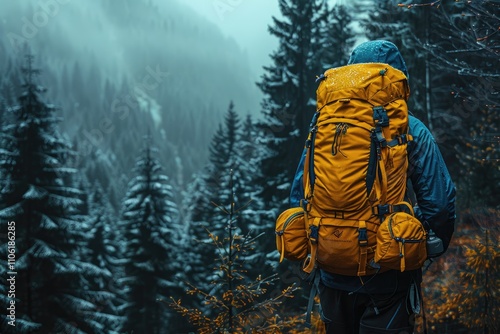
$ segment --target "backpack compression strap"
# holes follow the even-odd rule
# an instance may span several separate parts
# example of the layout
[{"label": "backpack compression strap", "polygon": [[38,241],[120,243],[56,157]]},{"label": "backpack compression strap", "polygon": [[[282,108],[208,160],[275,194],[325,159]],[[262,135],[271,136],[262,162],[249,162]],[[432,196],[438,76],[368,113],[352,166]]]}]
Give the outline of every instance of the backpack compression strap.
[{"label": "backpack compression strap", "polygon": [[371,190],[373,186],[374,181],[378,180],[380,187],[375,187],[378,200],[380,204],[373,207],[371,212],[382,220],[388,214],[395,212],[401,211],[409,213],[413,215],[412,209],[408,210],[407,205],[398,205],[386,204],[387,184],[387,175],[385,167],[385,163],[389,156],[389,152],[390,148],[399,145],[406,145],[414,138],[409,134],[404,134],[396,136],[393,140],[387,141],[383,133],[383,128],[389,126],[389,119],[386,111],[383,106],[377,106],[373,108],[373,116],[375,127],[372,133],[372,151],[370,155],[369,170],[367,178],[367,188]]},{"label": "backpack compression strap", "polygon": [[[306,215],[306,221],[309,222],[308,214],[310,207],[310,203],[313,196],[315,178],[314,167],[314,146],[317,130],[317,120],[320,114],[319,111],[315,113],[310,125],[310,133],[306,143],[307,152],[304,163],[304,173],[303,177],[304,187],[304,196],[305,198],[302,202],[302,206]],[[303,270],[307,273],[311,273],[315,267],[317,247],[318,231],[321,219],[316,217],[310,225],[307,231],[309,244],[311,251],[310,257],[303,263]]]},{"label": "backpack compression strap", "polygon": [[388,152],[387,141],[383,133],[383,128],[389,126],[389,119],[386,111],[383,106],[373,107],[373,118],[375,127],[372,133],[372,143],[374,143],[376,148],[377,163],[376,174],[376,178],[378,181],[380,186],[375,188],[377,192],[377,197],[380,203],[386,203],[387,185],[387,176],[385,168],[385,161],[387,160]]},{"label": "backpack compression strap", "polygon": [[309,211],[307,206],[313,196],[315,179],[314,164],[314,145],[318,128],[317,127],[317,121],[320,113],[318,110],[314,115],[311,121],[310,126],[310,133],[308,138],[305,144],[307,151],[304,163],[304,172],[303,179],[304,187],[303,185],[305,202],[304,205],[304,209],[307,213]]}]

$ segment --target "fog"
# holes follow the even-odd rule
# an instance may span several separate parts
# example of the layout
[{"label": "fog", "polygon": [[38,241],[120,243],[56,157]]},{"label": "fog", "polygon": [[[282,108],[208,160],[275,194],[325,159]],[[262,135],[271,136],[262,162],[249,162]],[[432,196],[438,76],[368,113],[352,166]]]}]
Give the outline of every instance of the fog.
[{"label": "fog", "polygon": [[[183,76],[178,66],[171,66],[177,61],[182,61],[182,67],[201,67],[214,69],[220,65],[233,76],[235,72],[248,78],[248,83],[244,83],[247,92],[241,92],[248,97],[242,100],[236,93],[232,98],[245,105],[246,112],[258,108],[255,95],[259,93],[251,80],[255,78],[249,70],[249,57],[242,52],[237,41],[225,37],[215,25],[198,16],[186,5],[187,1],[161,1],[157,0],[137,1],[127,1],[91,0],[85,1],[63,0],[30,0],[20,2],[0,1],[0,30],[6,53],[3,57],[14,57],[13,53],[22,53],[24,44],[28,44],[33,53],[49,64],[60,68],[69,62],[78,62],[84,65],[94,61],[102,76],[117,83],[126,78],[137,81],[144,70],[145,65],[163,65],[163,69]],[[226,73],[220,73],[221,68],[217,68],[220,77],[225,77]]]},{"label": "fog", "polygon": [[[258,79],[258,67],[262,65],[272,48],[272,40],[266,32],[267,26],[265,17],[253,24],[250,30],[241,29],[230,34],[231,26],[218,25],[204,15],[197,14],[205,7],[195,9],[187,1],[133,0],[116,1],[108,0],[28,0],[20,2],[0,1],[0,69],[3,73],[1,83],[4,98],[10,104],[15,98],[15,83],[20,83],[19,68],[24,64],[24,55],[28,52],[35,54],[35,64],[42,72],[38,79],[48,90],[46,97],[52,103],[58,106],[63,117],[62,129],[79,145],[91,142],[93,150],[104,151],[103,157],[117,155],[121,159],[120,151],[125,141],[131,141],[134,148],[141,145],[140,138],[152,127],[154,136],[161,144],[166,164],[173,163],[172,154],[178,151],[186,151],[181,158],[186,176],[201,167],[206,157],[206,145],[232,100],[239,115],[259,116],[261,95],[255,83]],[[244,15],[250,5],[243,3],[233,11],[221,14],[223,22],[234,25],[235,16]],[[258,49],[248,39],[253,30],[256,35],[263,35],[269,41]],[[116,106],[126,102],[131,110],[124,119],[113,120],[118,115]],[[114,131],[104,136],[101,123],[109,123],[108,119],[112,122]],[[126,170],[134,160],[129,147],[126,151]],[[138,100],[138,106],[131,106],[131,100]],[[149,113],[151,117],[143,117],[140,112]],[[184,150],[183,145],[189,145],[189,150]]]},{"label": "fog", "polygon": [[[173,174],[187,177],[202,168],[207,156],[207,145],[228,107],[230,101],[234,102],[236,112],[244,117],[248,114],[260,118],[260,105],[263,96],[256,84],[263,72],[263,66],[271,65],[270,54],[277,48],[278,40],[267,32],[273,16],[281,18],[278,1],[260,0],[179,0],[175,1],[147,0],[85,0],[42,0],[8,1],[1,0],[0,5],[0,69],[3,73],[0,83],[3,97],[8,104],[14,104],[20,81],[19,69],[24,65],[24,56],[28,51],[35,55],[35,66],[41,69],[40,83],[48,89],[46,96],[48,102],[58,105],[62,118],[61,129],[71,138],[82,159],[97,153],[101,165],[118,174],[123,170],[128,173],[142,144],[141,137],[149,131],[160,149],[162,162]],[[104,124],[112,124],[112,131],[106,131]],[[181,178],[176,182],[182,184],[186,181]]]},{"label": "fog", "polygon": [[[189,6],[203,18],[213,23],[221,30],[224,35],[237,41],[237,42],[249,57],[250,68],[256,77],[260,77],[263,72],[263,66],[270,65],[269,55],[278,47],[278,40],[273,36],[268,33],[268,26],[272,24],[272,17],[282,18],[278,0],[178,0]],[[331,5],[338,3],[346,3],[348,0],[330,0],[327,2]]]},{"label": "fog", "polygon": [[279,10],[278,1],[260,0],[213,1],[201,0],[195,0],[185,1],[181,1],[188,5],[203,18],[213,23],[221,30],[224,35],[237,41],[237,42],[248,56],[250,67],[255,76],[259,77],[263,70],[262,67],[269,64],[269,54],[278,47],[278,42],[276,38],[268,33],[268,27],[272,22],[272,17],[282,17]]}]

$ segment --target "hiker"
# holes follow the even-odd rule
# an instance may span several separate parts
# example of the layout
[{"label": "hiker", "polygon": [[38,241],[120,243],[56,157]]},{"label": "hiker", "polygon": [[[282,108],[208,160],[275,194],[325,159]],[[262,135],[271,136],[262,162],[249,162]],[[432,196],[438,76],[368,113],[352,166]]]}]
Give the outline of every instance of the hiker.
[{"label": "hiker", "polygon": [[[346,275],[330,272],[324,269],[320,269],[318,288],[320,300],[321,317],[325,324],[327,333],[412,333],[414,329],[415,315],[420,309],[422,272],[421,268],[403,271],[403,265],[401,270],[394,269],[362,275]],[[414,214],[426,229],[432,229],[442,242],[441,255],[447,249],[454,231],[455,211],[455,189],[438,147],[431,133],[422,122],[410,114],[408,118],[408,134],[412,137],[406,148],[408,160],[406,176],[411,184],[413,195],[409,189],[405,191],[407,196],[416,198]],[[356,47],[351,54],[348,64],[377,63],[387,64],[400,71],[408,78],[408,71],[400,52],[394,44],[387,41],[378,40],[363,43]],[[300,207],[304,195],[303,175],[306,157],[305,149],[291,188],[290,207]],[[342,144],[339,139],[338,151],[342,154]],[[333,154],[335,149],[331,144]]]}]

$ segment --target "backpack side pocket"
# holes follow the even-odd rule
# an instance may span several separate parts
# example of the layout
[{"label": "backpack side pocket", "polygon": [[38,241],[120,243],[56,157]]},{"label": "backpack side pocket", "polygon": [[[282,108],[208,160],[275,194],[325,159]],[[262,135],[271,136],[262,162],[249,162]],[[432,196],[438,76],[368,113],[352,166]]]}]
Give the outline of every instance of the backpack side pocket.
[{"label": "backpack side pocket", "polygon": [[309,245],[306,227],[306,221],[303,208],[299,207],[293,207],[295,208],[290,208],[282,212],[276,220],[276,243],[277,249],[280,254],[280,263],[285,258],[291,261],[299,261],[303,260],[308,256],[309,250]]},{"label": "backpack side pocket", "polygon": [[427,258],[426,243],[427,233],[419,220],[413,216],[405,212],[397,212],[388,216],[382,223],[377,232],[377,246],[375,254],[374,261],[382,267],[401,271],[418,269],[422,267]]}]

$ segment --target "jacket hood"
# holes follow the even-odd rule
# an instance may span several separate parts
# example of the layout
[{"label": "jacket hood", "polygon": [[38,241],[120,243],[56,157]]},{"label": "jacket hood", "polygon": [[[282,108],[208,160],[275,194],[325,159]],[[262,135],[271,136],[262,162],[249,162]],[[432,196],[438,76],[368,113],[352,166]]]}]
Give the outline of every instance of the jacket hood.
[{"label": "jacket hood", "polygon": [[352,51],[348,64],[367,63],[386,63],[403,72],[409,81],[409,74],[406,65],[402,56],[396,45],[388,41],[382,40],[363,42]]}]

